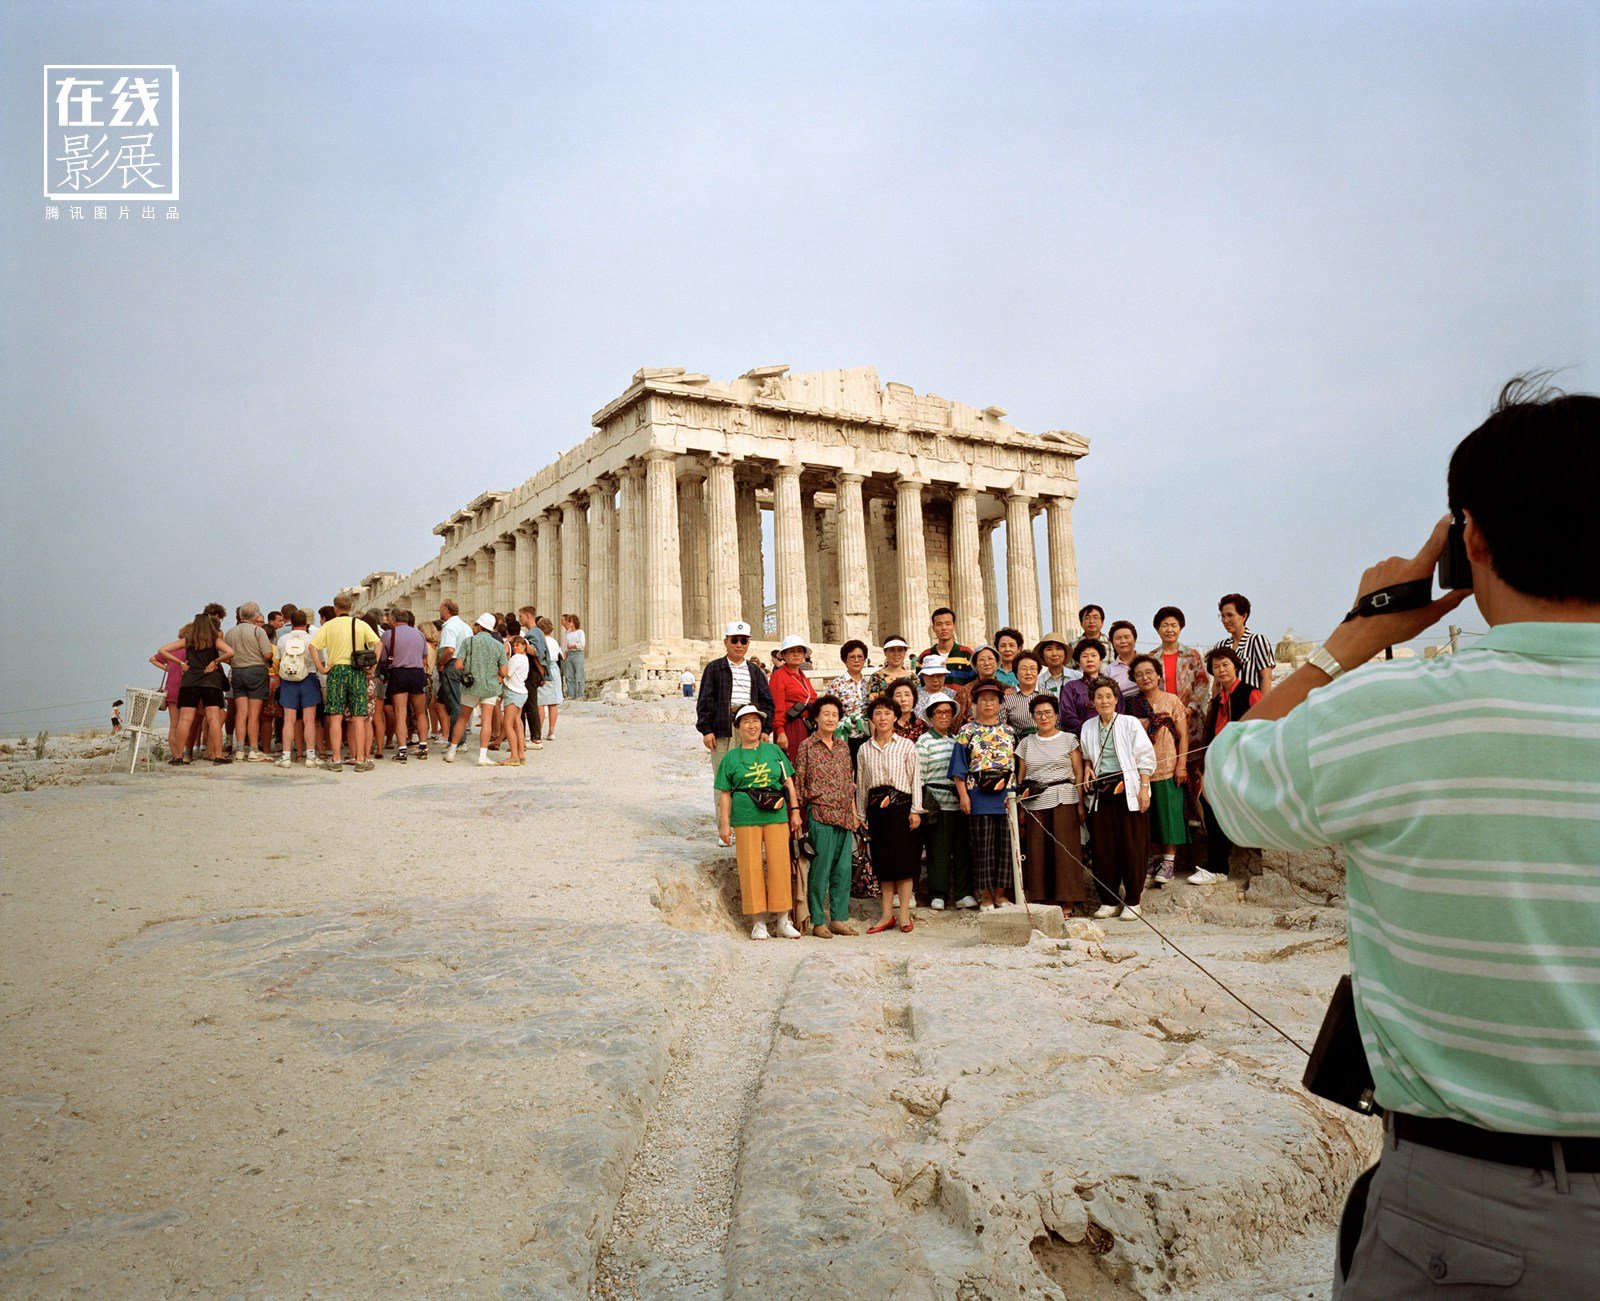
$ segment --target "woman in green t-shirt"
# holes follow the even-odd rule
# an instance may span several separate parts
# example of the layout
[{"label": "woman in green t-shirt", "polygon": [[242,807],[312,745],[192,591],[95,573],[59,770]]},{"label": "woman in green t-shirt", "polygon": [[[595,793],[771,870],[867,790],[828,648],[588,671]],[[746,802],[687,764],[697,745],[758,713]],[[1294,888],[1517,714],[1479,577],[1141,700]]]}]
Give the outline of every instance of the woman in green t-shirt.
[{"label": "woman in green t-shirt", "polygon": [[790,833],[800,834],[801,817],[793,783],[793,768],[783,750],[761,736],[767,721],[756,705],[745,705],[734,717],[735,741],[717,766],[714,783],[718,796],[720,841],[735,846],[743,914],[753,918],[751,939],[770,939],[765,914],[773,912],[776,935],[785,938],[801,938],[787,913],[794,906],[789,848]]}]

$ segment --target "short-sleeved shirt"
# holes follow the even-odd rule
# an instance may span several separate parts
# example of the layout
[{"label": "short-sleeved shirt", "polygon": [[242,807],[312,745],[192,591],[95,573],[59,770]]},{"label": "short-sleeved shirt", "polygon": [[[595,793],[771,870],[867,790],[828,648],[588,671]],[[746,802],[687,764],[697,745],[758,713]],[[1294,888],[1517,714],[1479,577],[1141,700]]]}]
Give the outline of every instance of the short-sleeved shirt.
[{"label": "short-sleeved shirt", "polygon": [[322,653],[329,668],[351,664],[353,650],[374,648],[379,644],[378,634],[362,620],[356,617],[340,615],[321,627],[312,638],[312,645]]},{"label": "short-sleeved shirt", "polygon": [[787,821],[790,811],[785,807],[770,811],[759,809],[746,792],[752,789],[779,789],[794,770],[782,749],[769,741],[763,741],[753,748],[747,748],[735,741],[719,763],[714,780],[715,790],[732,792],[730,825],[735,827],[771,825]]},{"label": "short-sleeved shirt", "polygon": [[1227,835],[1242,844],[1296,850],[1336,843],[1345,848],[1350,952],[1357,1017],[1380,1104],[1388,1110],[1456,1120],[1501,1132],[1600,1136],[1600,949],[1600,623],[1524,623],[1496,626],[1471,649],[1425,661],[1399,661],[1363,667],[1316,691],[1283,719],[1234,721],[1210,744],[1205,793]]},{"label": "short-sleeved shirt", "polygon": [[1231,638],[1223,638],[1213,649],[1227,648],[1233,651],[1239,660],[1240,668],[1239,676],[1252,688],[1260,690],[1262,670],[1274,668],[1276,661],[1276,652],[1271,642],[1264,635],[1247,629],[1241,644],[1236,646]]},{"label": "short-sleeved shirt", "polygon": [[915,742],[920,768],[920,776],[925,798],[931,797],[935,806],[944,811],[960,810],[959,800],[950,771],[950,757],[955,745],[954,733],[941,734],[930,729]]},{"label": "short-sleeved shirt", "polygon": [[528,675],[530,670],[529,657],[523,651],[510,655],[508,662],[508,675],[505,681],[506,690],[516,694],[526,693]]},{"label": "short-sleeved shirt", "polygon": [[1039,783],[1055,783],[1035,797],[1024,801],[1025,807],[1038,811],[1078,802],[1077,789],[1072,783],[1073,771],[1070,757],[1079,747],[1077,738],[1059,730],[1047,738],[1036,733],[1023,738],[1017,745],[1017,755],[1026,766],[1027,779]]},{"label": "short-sleeved shirt", "polygon": [[498,669],[509,662],[502,640],[494,634],[481,630],[465,642],[458,650],[462,668],[473,677],[475,683],[465,692],[481,699],[498,695],[502,689]]},{"label": "short-sleeved shirt", "polygon": [[[964,778],[999,772],[1012,773],[1015,745],[1011,731],[1002,723],[984,724],[973,721],[963,725],[956,733],[956,743],[951,760],[951,776]],[[975,814],[1005,813],[1005,797],[1002,791],[981,790],[974,782],[969,782],[968,789],[971,806]]]},{"label": "short-sleeved shirt", "polygon": [[234,670],[258,667],[271,663],[273,651],[273,641],[259,625],[252,623],[240,623],[224,634],[224,639],[234,653],[230,666]]},{"label": "short-sleeved shirt", "polygon": [[427,645],[425,636],[413,626],[398,624],[381,635],[381,640],[387,653],[390,666],[396,668],[424,668]]},{"label": "short-sleeved shirt", "polygon": [[441,627],[439,641],[439,651],[449,650],[455,651],[473,635],[473,627],[457,615],[452,615]]}]

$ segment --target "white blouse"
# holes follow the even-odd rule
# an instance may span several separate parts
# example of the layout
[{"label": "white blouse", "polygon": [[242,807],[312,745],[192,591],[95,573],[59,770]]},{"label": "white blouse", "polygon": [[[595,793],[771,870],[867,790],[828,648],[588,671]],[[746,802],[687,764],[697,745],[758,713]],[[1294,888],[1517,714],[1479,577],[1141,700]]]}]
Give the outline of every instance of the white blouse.
[{"label": "white blouse", "polygon": [[[1154,748],[1141,723],[1130,715],[1115,715],[1112,724],[1113,745],[1125,782],[1125,798],[1130,811],[1137,812],[1141,777],[1153,775],[1157,765]],[[1097,762],[1101,747],[1101,721],[1097,714],[1084,721],[1080,729],[1080,746],[1086,761],[1091,764]],[[1105,776],[1097,771],[1096,776]]]}]

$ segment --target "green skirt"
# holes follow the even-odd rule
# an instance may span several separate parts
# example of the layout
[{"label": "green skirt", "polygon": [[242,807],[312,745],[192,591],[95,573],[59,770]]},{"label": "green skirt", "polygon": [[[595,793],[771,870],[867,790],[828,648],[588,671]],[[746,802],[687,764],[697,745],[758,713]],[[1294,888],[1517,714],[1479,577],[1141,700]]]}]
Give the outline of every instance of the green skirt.
[{"label": "green skirt", "polygon": [[1188,843],[1188,830],[1184,815],[1182,790],[1173,778],[1153,782],[1149,812],[1150,840],[1153,845],[1183,845]]}]

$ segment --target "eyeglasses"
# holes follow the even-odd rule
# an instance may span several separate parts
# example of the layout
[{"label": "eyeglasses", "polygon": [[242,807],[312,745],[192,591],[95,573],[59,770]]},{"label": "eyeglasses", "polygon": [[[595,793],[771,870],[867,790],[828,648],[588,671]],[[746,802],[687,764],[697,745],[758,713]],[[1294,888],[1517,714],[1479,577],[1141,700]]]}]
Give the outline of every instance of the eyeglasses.
[{"label": "eyeglasses", "polygon": [[726,639],[732,644],[748,644],[751,639],[747,636],[733,636]]}]

